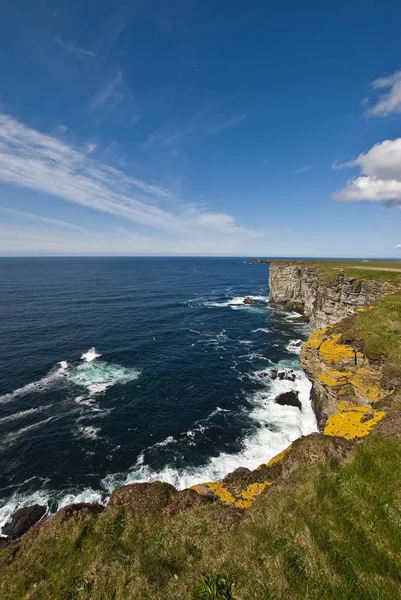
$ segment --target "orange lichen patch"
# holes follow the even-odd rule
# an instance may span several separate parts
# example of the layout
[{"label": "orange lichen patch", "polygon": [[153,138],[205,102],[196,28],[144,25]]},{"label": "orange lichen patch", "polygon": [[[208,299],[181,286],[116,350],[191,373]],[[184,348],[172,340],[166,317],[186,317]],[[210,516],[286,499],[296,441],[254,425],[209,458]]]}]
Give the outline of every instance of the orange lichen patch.
[{"label": "orange lichen patch", "polygon": [[330,370],[325,373],[320,373],[316,376],[325,384],[331,387],[338,386],[346,385],[351,377],[352,377],[352,373],[348,372],[342,372],[335,370]]},{"label": "orange lichen patch", "polygon": [[364,368],[359,368],[353,376],[350,381],[353,386],[359,390],[367,397],[373,401],[377,401],[383,398],[385,394],[380,385],[380,374],[375,372],[370,371]]},{"label": "orange lichen patch", "polygon": [[356,309],[358,313],[359,312],[364,312],[368,309],[365,307],[360,307]]},{"label": "orange lichen patch", "polygon": [[335,436],[340,436],[349,439],[353,439],[366,436],[371,430],[386,414],[382,411],[373,411],[370,407],[363,406],[344,409],[339,411],[330,417],[327,422],[324,431],[324,435]]}]

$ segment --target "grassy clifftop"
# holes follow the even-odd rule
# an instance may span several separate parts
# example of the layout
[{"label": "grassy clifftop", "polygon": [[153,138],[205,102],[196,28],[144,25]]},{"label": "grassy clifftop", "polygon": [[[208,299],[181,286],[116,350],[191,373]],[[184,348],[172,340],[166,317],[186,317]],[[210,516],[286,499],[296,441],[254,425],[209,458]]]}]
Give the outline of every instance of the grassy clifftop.
[{"label": "grassy clifftop", "polygon": [[[318,334],[318,347],[322,360],[339,363],[329,377],[346,378],[349,359],[368,360],[382,391],[367,412],[354,409],[352,428],[348,422],[350,408],[338,410],[325,435],[317,434],[296,440],[290,449],[256,471],[238,470],[210,489],[217,493],[212,497],[189,490],[178,492],[165,483],[145,484],[117,490],[105,510],[80,507],[62,510],[53,518],[40,522],[19,541],[10,542],[0,547],[0,597],[9,600],[174,600],[178,599],[267,600],[392,600],[401,597],[401,336],[401,295],[398,288],[401,271],[377,271],[382,281],[392,281],[391,293],[381,298],[373,308],[366,307]],[[312,263],[323,278],[338,272],[338,263]],[[347,276],[365,277],[365,271],[349,264],[342,268]],[[236,490],[241,500],[231,501]],[[369,397],[371,388],[362,391]],[[375,271],[367,270],[367,279]],[[380,413],[380,420],[371,418]]]},{"label": "grassy clifftop", "polygon": [[285,259],[279,260],[276,259],[269,262],[305,265],[314,268],[318,274],[321,281],[327,282],[340,273],[344,274],[347,277],[371,280],[382,282],[401,283],[401,261],[361,260],[289,260]]}]

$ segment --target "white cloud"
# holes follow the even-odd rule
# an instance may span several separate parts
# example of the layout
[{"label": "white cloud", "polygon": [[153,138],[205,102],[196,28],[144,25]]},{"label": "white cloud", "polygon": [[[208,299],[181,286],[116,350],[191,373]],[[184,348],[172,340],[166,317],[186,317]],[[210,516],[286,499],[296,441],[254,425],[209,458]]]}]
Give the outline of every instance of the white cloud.
[{"label": "white cloud", "polygon": [[401,244],[397,244],[394,249],[396,250],[400,250],[401,248]]},{"label": "white cloud", "polygon": [[[377,79],[372,82],[371,87],[376,90],[383,90],[388,89],[389,91],[379,96],[379,98],[376,104],[368,109],[366,115],[384,117],[393,114],[401,113],[401,71],[397,71],[388,77],[382,77]],[[362,102],[366,101],[365,98]],[[370,100],[368,99],[366,103]]]},{"label": "white cloud", "polygon": [[77,57],[82,59],[93,58],[95,57],[95,53],[91,51],[84,49],[73,43],[66,43],[57,37],[56,41],[61,47],[69,53],[74,55]]},{"label": "white cloud", "polygon": [[119,70],[114,78],[99,89],[97,93],[95,94],[89,107],[89,112],[100,112],[113,116],[114,120],[120,123],[124,122],[132,125],[139,119],[136,110],[136,104],[134,95],[125,82],[124,75]]},{"label": "white cloud", "polygon": [[346,187],[333,195],[333,199],[339,201],[359,201],[363,200],[374,201],[385,201],[388,206],[401,206],[401,138],[394,140],[387,140],[373,146],[368,152],[360,154],[356,159],[339,165],[332,165],[336,168],[359,167],[360,175],[347,183]]},{"label": "white cloud", "polygon": [[[155,230],[154,236],[161,242],[156,245],[154,238],[148,235],[144,238],[133,232],[127,235],[124,242],[117,236],[112,238],[122,250],[132,248],[131,244],[137,240],[139,248],[160,247],[163,251],[186,252],[193,246],[199,252],[232,252],[238,242],[255,236],[255,232],[237,226],[232,216],[211,212],[193,203],[185,203],[169,190],[153,182],[143,181],[95,160],[84,145],[82,150],[71,146],[57,138],[29,128],[8,115],[0,114],[0,183],[7,184],[43,193],[73,204],[116,216],[130,224],[134,224]],[[43,223],[61,226],[61,221],[25,213],[25,217],[41,219]],[[84,232],[76,231],[82,238]],[[78,227],[71,224],[70,229]]]},{"label": "white cloud", "polygon": [[229,117],[222,115],[221,112],[222,105],[226,102],[226,98],[208,103],[194,115],[185,120],[180,124],[173,127],[169,125],[165,125],[150,134],[144,142],[144,146],[148,148],[158,146],[168,148],[176,148],[195,139],[201,141],[215,136],[237,125],[248,118],[248,113],[243,113],[235,114]]},{"label": "white cloud", "polygon": [[313,168],[313,165],[309,164],[305,164],[294,171],[295,174],[297,174],[305,172]]}]

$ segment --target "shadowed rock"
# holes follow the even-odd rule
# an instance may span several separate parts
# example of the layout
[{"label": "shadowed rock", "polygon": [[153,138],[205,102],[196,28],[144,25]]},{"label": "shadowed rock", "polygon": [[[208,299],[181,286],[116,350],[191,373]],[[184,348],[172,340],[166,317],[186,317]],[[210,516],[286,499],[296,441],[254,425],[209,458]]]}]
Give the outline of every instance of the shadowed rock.
[{"label": "shadowed rock", "polygon": [[44,516],[47,510],[46,507],[37,504],[30,506],[21,508],[14,512],[9,521],[4,526],[2,530],[2,534],[14,539],[20,537],[25,533]]},{"label": "shadowed rock", "polygon": [[284,406],[292,406],[296,407],[301,410],[303,405],[299,399],[299,393],[294,391],[290,391],[281,394],[275,398],[275,403]]}]

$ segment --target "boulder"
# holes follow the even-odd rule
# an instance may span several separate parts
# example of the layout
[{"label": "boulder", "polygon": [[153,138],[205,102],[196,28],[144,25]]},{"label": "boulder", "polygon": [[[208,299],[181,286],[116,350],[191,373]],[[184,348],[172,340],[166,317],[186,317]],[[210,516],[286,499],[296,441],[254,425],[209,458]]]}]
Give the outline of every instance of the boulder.
[{"label": "boulder", "polygon": [[281,394],[275,398],[275,403],[285,406],[292,406],[296,407],[301,410],[302,406],[301,402],[299,399],[299,393],[295,391],[290,391]]},{"label": "boulder", "polygon": [[4,526],[1,533],[13,539],[21,537],[25,533],[44,516],[47,511],[46,507],[37,504],[30,506],[21,508],[14,512],[9,521]]},{"label": "boulder", "polygon": [[253,301],[251,297],[247,297],[243,300],[243,304],[249,305],[253,304]]},{"label": "boulder", "polygon": [[277,379],[278,371],[273,369],[271,370],[270,370],[268,374],[270,378],[270,379],[274,380]]}]

